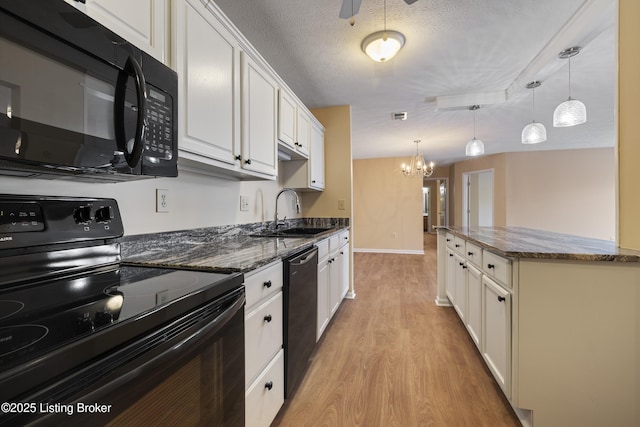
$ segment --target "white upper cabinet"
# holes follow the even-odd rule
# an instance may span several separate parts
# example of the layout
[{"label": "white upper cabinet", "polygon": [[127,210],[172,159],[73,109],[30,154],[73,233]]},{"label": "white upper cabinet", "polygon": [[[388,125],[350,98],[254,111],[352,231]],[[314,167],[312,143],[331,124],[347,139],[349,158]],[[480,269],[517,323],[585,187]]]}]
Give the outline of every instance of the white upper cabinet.
[{"label": "white upper cabinet", "polygon": [[277,175],[277,132],[278,84],[270,74],[265,71],[246,53],[242,52],[241,58],[242,86],[242,167],[248,170],[274,176]]},{"label": "white upper cabinet", "polygon": [[167,63],[168,32],[168,0],[87,0],[84,4],[74,0],[64,0],[141,49],[148,53],[163,63]]},{"label": "white upper cabinet", "polygon": [[290,149],[295,151],[296,135],[296,127],[297,111],[296,102],[293,96],[283,89],[279,89],[278,118],[278,137],[279,141]]},{"label": "white upper cabinet", "polygon": [[311,120],[308,114],[302,109],[298,107],[297,116],[297,123],[296,130],[297,140],[295,144],[298,152],[304,157],[308,157],[309,153],[309,149],[311,137]]},{"label": "white upper cabinet", "polygon": [[179,146],[183,156],[191,154],[233,165],[237,163],[236,157],[240,154],[239,145],[240,123],[239,101],[240,97],[240,77],[239,68],[240,48],[233,36],[216,20],[200,1],[196,0],[176,1],[177,6],[175,23],[176,29],[176,69],[179,74],[179,131],[181,136]]},{"label": "white upper cabinet", "polygon": [[311,143],[309,164],[310,170],[310,174],[309,187],[318,190],[324,190],[325,186],[325,176],[324,129],[316,124],[314,122],[311,127]]}]

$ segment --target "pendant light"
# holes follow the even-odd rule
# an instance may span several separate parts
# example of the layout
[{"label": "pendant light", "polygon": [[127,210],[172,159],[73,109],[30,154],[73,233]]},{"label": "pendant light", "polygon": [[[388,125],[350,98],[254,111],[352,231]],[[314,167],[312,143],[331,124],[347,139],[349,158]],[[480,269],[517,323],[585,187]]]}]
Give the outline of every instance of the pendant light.
[{"label": "pendant light", "polygon": [[566,127],[578,125],[586,122],[586,105],[580,101],[571,98],[571,58],[579,53],[581,49],[580,47],[572,47],[562,51],[558,56],[560,59],[569,59],[569,96],[567,100],[556,107],[553,116],[553,127]]},{"label": "pendant light", "polygon": [[[522,144],[535,144],[543,142],[547,140],[546,130],[545,126],[541,123],[536,122],[533,120],[532,122],[525,126],[522,132],[521,139]],[[535,89],[541,85],[541,82],[537,81],[527,83],[526,88],[532,90],[532,112],[535,117]]]},{"label": "pendant light", "polygon": [[478,105],[473,105],[468,108],[473,111],[474,117],[474,128],[473,137],[466,145],[465,152],[466,156],[478,156],[484,154],[484,144],[481,140],[476,138],[475,134],[476,132],[476,127],[475,112],[481,107]]},{"label": "pendant light", "polygon": [[403,47],[405,42],[405,38],[403,34],[397,31],[391,30],[387,30],[386,23],[386,0],[384,0],[384,30],[375,32],[366,37],[361,44],[361,49],[373,60],[377,62],[386,62],[393,58],[399,51]]},{"label": "pendant light", "polygon": [[411,158],[409,165],[403,163],[401,167],[404,176],[413,177],[411,176],[420,177],[428,177],[432,175],[434,171],[435,166],[434,162],[426,163],[422,155],[419,154],[418,147],[421,140],[413,140],[416,145],[416,152],[415,156]]}]

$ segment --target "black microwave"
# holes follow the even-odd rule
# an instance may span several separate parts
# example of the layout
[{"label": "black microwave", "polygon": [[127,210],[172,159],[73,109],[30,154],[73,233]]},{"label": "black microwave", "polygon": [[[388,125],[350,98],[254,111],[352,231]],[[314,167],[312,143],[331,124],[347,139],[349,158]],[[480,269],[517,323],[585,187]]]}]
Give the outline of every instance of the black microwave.
[{"label": "black microwave", "polygon": [[177,90],[177,73],[62,0],[0,0],[0,175],[43,177],[65,176],[80,179],[105,179],[109,181],[122,181],[156,176],[177,177]]}]

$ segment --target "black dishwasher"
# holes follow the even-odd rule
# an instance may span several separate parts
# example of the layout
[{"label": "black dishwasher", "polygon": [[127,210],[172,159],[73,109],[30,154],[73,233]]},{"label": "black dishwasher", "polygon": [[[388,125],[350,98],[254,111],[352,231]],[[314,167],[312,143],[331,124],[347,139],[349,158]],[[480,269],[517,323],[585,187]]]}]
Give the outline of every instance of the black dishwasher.
[{"label": "black dishwasher", "polygon": [[285,399],[290,397],[304,375],[307,368],[316,343],[317,305],[317,272],[318,256],[316,247],[309,247],[284,260],[284,347],[285,369]]}]

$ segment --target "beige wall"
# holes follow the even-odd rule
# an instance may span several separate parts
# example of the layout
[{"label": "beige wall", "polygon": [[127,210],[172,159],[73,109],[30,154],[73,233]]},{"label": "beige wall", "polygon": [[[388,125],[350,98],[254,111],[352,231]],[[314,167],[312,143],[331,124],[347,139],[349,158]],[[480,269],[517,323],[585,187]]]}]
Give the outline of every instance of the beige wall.
[{"label": "beige wall", "polygon": [[418,178],[408,178],[402,175],[400,167],[405,158],[383,158],[379,159],[353,160],[354,203],[353,240],[355,250],[366,250],[384,252],[411,253],[423,253],[422,212],[422,180]]},{"label": "beige wall", "polygon": [[637,20],[640,15],[640,3],[636,0],[619,0],[618,74],[618,145],[617,158],[618,174],[617,178],[618,186],[618,244],[622,247],[640,250],[640,200],[638,186],[640,182],[640,168],[638,164],[640,157],[640,144],[638,140],[638,120],[640,116],[640,105],[638,101],[640,97],[640,50],[637,45],[640,40],[640,27]]},{"label": "beige wall", "polygon": [[449,194],[450,202],[450,224],[456,226],[462,226],[462,175],[465,173],[484,170],[493,170],[494,188],[494,193],[493,226],[506,226],[506,190],[505,183],[506,163],[506,158],[505,154],[497,154],[478,158],[471,159],[456,163],[451,166]]},{"label": "beige wall", "polygon": [[508,226],[519,226],[609,240],[615,239],[615,160],[613,148],[529,152],[523,153],[507,153],[506,164],[506,209]]},{"label": "beige wall", "polygon": [[[351,149],[351,126],[350,105],[314,109],[310,110],[325,128],[325,190],[321,192],[311,192],[305,193],[302,201],[304,216],[309,217],[322,217],[351,218],[352,210],[352,172]],[[338,200],[344,200],[344,210],[338,209]]]}]

